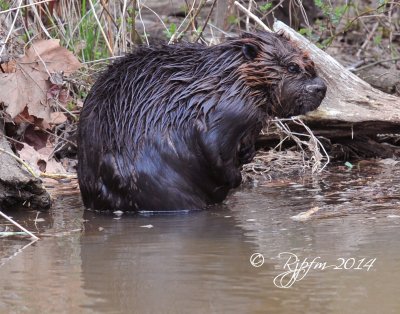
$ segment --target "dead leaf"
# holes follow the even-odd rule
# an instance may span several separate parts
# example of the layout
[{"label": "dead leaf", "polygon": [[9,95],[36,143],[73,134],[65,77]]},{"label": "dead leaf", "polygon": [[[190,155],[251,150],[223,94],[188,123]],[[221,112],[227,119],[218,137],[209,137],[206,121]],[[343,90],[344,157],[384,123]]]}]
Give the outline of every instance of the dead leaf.
[{"label": "dead leaf", "polygon": [[7,106],[6,111],[12,118],[16,117],[27,105],[30,114],[49,121],[51,109],[48,103],[47,92],[52,85],[49,80],[49,76],[53,73],[61,73],[66,77],[81,67],[81,64],[73,54],[65,48],[59,46],[59,40],[50,39],[52,40],[40,40],[33,44],[27,51],[25,56],[16,60],[16,73],[0,73],[0,86],[2,86],[2,92],[0,95],[0,102],[4,102]]},{"label": "dead leaf", "polygon": [[67,117],[64,113],[60,112],[54,112],[50,114],[50,119],[49,123],[54,124],[60,124],[65,122],[66,120],[67,122]]},{"label": "dead leaf", "polygon": [[0,65],[3,72],[6,73],[12,73],[16,71],[16,64],[15,60],[11,60],[8,62]]},{"label": "dead leaf", "polygon": [[37,172],[39,171],[38,162],[40,159],[41,161],[40,155],[33,147],[27,144],[24,144],[24,146],[19,152],[20,158],[24,160],[27,164]]},{"label": "dead leaf", "polygon": [[67,173],[63,166],[62,167],[61,163],[60,163],[53,159],[51,159],[47,161],[46,169],[46,173],[57,174],[65,174]]},{"label": "dead leaf", "polygon": [[25,130],[23,137],[24,141],[25,142],[29,145],[34,147],[34,149],[38,150],[45,147],[49,137],[49,133],[44,131],[33,124],[28,126]]},{"label": "dead leaf", "polygon": [[50,73],[54,73],[62,71],[64,74],[64,76],[68,76],[80,68],[81,64],[73,54],[65,48],[60,46],[58,39],[52,39],[50,40],[40,40],[34,43],[31,48],[27,52],[25,57],[26,61],[24,62],[34,62],[38,70],[43,70],[43,65],[39,57],[40,56],[43,61],[45,61],[47,69]]},{"label": "dead leaf", "polygon": [[46,130],[50,130],[52,129],[50,124],[46,121],[42,119],[36,119],[41,121],[40,124],[35,124],[41,129]]},{"label": "dead leaf", "polygon": [[47,99],[48,101],[53,100],[58,100],[61,104],[65,105],[70,99],[69,93],[67,89],[63,86],[59,85],[52,85],[47,91],[47,95],[46,93]]},{"label": "dead leaf", "polygon": [[53,147],[45,146],[47,147],[45,147],[38,149],[37,150],[38,153],[43,156],[49,156],[53,151]]},{"label": "dead leaf", "polygon": [[50,173],[66,174],[66,171],[60,163],[53,159],[48,160],[48,154],[49,150],[43,149],[42,152],[46,152],[46,154],[42,154],[34,149],[33,147],[25,143],[24,146],[19,152],[20,157],[33,168],[37,172],[41,172],[39,171]]},{"label": "dead leaf", "polygon": [[64,82],[62,73],[51,73],[50,80],[51,83],[57,85],[63,85]]},{"label": "dead leaf", "polygon": [[14,118],[14,122],[17,124],[26,123],[34,124],[35,120],[35,118],[29,114],[27,107],[25,107],[23,111],[18,114],[19,115]]}]

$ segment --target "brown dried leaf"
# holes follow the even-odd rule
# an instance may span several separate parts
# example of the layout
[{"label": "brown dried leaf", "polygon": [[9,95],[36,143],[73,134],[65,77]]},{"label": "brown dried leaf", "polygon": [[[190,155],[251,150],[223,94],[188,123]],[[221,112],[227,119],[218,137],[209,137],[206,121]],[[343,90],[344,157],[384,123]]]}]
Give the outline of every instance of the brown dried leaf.
[{"label": "brown dried leaf", "polygon": [[29,164],[31,168],[35,170],[35,172],[38,172],[39,170],[38,162],[42,160],[43,160],[38,152],[31,146],[27,144],[24,144],[24,146],[19,152],[20,158],[24,160],[27,164]]},{"label": "brown dried leaf", "polygon": [[49,150],[45,148],[40,150],[40,152],[35,150],[33,147],[25,143],[24,146],[19,152],[20,157],[27,163],[37,172],[41,171],[43,172],[52,173],[65,174],[66,172],[62,165],[58,162],[53,159],[48,159],[49,154],[53,150]]},{"label": "brown dried leaf", "polygon": [[52,39],[50,40],[41,40],[34,43],[30,49],[26,52],[26,56],[20,60],[24,59],[27,61],[20,61],[23,62],[34,62],[38,70],[43,70],[43,65],[39,57],[44,61],[49,72],[52,73],[63,71],[65,76],[67,76],[71,74],[80,68],[81,64],[73,54],[65,48],[59,45],[59,40]]},{"label": "brown dried leaf", "polygon": [[8,73],[0,74],[0,86],[2,86],[2,91],[0,94],[0,102],[4,102],[7,106],[6,111],[13,118],[23,111],[26,105],[30,114],[48,121],[50,118],[51,107],[48,105],[47,92],[51,85],[49,81],[49,73],[63,72],[66,76],[79,69],[81,65],[74,55],[65,48],[59,46],[59,40],[50,39],[52,40],[41,40],[33,44],[24,57],[17,60],[15,73]]},{"label": "brown dried leaf", "polygon": [[29,114],[28,109],[25,107],[23,111],[19,114],[14,119],[15,124],[28,123],[34,124],[35,120],[35,118]]},{"label": "brown dried leaf", "polygon": [[26,129],[23,136],[24,136],[24,142],[34,147],[34,149],[38,150],[46,146],[49,137],[49,133],[44,131],[38,127],[34,126],[40,121],[36,121],[35,125],[29,125]]},{"label": "brown dried leaf", "polygon": [[52,85],[47,91],[47,101],[56,100],[59,102],[64,105],[70,100],[69,91],[64,86],[54,84],[56,85]]},{"label": "brown dried leaf", "polygon": [[10,60],[9,62],[2,64],[1,65],[1,70],[5,73],[12,73],[16,71],[16,64],[15,60]]},{"label": "brown dried leaf", "polygon": [[64,113],[60,112],[52,112],[50,116],[50,121],[48,121],[52,124],[59,124],[63,123],[67,120],[67,116]]},{"label": "brown dried leaf", "polygon": [[46,173],[59,174],[65,174],[67,173],[65,169],[60,162],[55,161],[57,160],[51,159],[47,161],[46,169]]}]

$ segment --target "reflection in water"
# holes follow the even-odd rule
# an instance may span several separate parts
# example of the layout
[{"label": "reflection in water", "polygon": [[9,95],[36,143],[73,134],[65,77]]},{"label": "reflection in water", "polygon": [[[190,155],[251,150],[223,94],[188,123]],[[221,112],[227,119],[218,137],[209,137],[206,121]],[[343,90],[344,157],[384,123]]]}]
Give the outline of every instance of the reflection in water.
[{"label": "reflection in water", "polygon": [[[224,218],[223,213],[203,212],[173,217],[168,216],[150,217],[124,217],[116,222],[107,217],[85,215],[93,224],[88,231],[90,235],[82,239],[82,268],[85,281],[84,288],[93,291],[93,295],[107,301],[100,307],[105,311],[121,307],[126,310],[133,307],[142,311],[152,313],[175,312],[179,309],[190,309],[195,312],[211,312],[217,305],[219,300],[231,298],[230,302],[224,302],[227,310],[232,311],[246,299],[246,295],[254,292],[251,285],[252,275],[248,260],[251,253],[251,246],[248,240],[236,226],[232,218]],[[98,226],[105,228],[100,234],[90,232]],[[105,282],[103,271],[107,264],[109,276]],[[140,226],[152,224],[154,228],[148,229]],[[110,244],[119,242],[118,246]]]},{"label": "reflection in water", "polygon": [[[186,214],[146,216],[127,214],[120,216],[83,211],[78,196],[71,196],[57,202],[57,206],[48,213],[40,215],[45,221],[34,225],[35,213],[12,213],[14,218],[32,230],[39,230],[43,239],[11,259],[5,259],[26,243],[19,239],[2,239],[0,250],[0,277],[0,313],[198,313],[400,313],[398,266],[400,262],[400,199],[400,170],[376,167],[367,171],[335,172],[316,178],[268,183],[234,192],[224,207]],[[338,258],[377,258],[371,270],[311,270],[305,278],[287,289],[280,289],[273,285],[273,278],[283,272],[285,260],[277,258],[280,252],[294,252],[301,260],[318,257],[329,264],[339,264]],[[289,217],[313,207],[320,209],[311,221],[295,222]],[[266,262],[259,268],[252,267],[248,259],[255,252],[263,253]],[[75,231],[83,226],[83,232]]]}]

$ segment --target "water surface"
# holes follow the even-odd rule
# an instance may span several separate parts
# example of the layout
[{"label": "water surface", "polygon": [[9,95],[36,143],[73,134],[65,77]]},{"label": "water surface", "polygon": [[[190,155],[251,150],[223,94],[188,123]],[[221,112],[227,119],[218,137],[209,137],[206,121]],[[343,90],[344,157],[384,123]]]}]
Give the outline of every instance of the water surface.
[{"label": "water surface", "polygon": [[[113,214],[101,214],[83,210],[79,195],[75,193],[59,193],[54,207],[48,213],[26,212],[8,212],[21,224],[38,233],[41,240],[30,245],[27,239],[14,237],[0,239],[0,313],[400,313],[399,281],[400,251],[400,166],[380,164],[363,167],[349,171],[341,167],[333,167],[326,173],[317,177],[287,179],[270,182],[259,182],[257,186],[246,186],[232,194],[225,204],[205,211],[183,214],[146,216],[134,214],[125,214],[119,217]],[[274,278],[287,270],[284,266],[288,255],[278,257],[283,251],[298,256],[299,261],[316,259],[329,265],[339,265],[344,260],[350,267],[353,257],[356,264],[363,258],[367,261],[376,259],[371,267],[344,269],[311,269],[303,279],[286,288],[278,288],[274,283]],[[258,268],[251,265],[250,256],[256,252],[264,255],[264,264]],[[315,212],[307,221],[295,221],[290,217],[314,208]],[[5,222],[1,221],[0,225],[4,230]]]}]

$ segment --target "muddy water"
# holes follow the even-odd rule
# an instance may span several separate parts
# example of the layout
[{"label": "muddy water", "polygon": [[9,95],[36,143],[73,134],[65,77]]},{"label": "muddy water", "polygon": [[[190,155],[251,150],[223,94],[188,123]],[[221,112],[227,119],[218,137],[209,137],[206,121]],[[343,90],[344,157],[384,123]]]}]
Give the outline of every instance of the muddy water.
[{"label": "muddy water", "polygon": [[[317,178],[290,179],[263,183],[236,191],[224,205],[206,211],[183,214],[146,216],[129,214],[119,217],[113,214],[98,214],[83,210],[79,197],[75,194],[59,197],[54,208],[47,213],[9,213],[22,224],[39,233],[41,240],[30,245],[28,240],[19,238],[4,238],[0,240],[0,313],[400,313],[400,164],[364,166],[350,171],[337,167]],[[310,209],[314,212],[308,220],[296,221],[290,217]],[[303,263],[303,271],[296,271],[295,255],[299,265],[306,259],[310,264]],[[262,253],[252,260],[257,267],[251,265],[250,258],[254,253]]]}]

